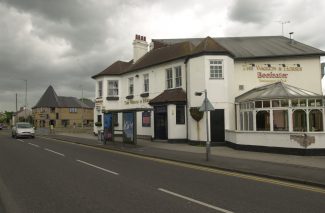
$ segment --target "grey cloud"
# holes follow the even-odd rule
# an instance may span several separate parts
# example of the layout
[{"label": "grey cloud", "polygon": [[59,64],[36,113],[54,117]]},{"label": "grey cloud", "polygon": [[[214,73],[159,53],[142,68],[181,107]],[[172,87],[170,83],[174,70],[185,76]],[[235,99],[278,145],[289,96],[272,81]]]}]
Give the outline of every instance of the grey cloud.
[{"label": "grey cloud", "polygon": [[272,15],[274,7],[277,4],[273,1],[249,0],[235,0],[232,6],[229,10],[229,17],[231,20],[243,23],[255,23],[259,24],[267,22],[271,18],[274,16]]},{"label": "grey cloud", "polygon": [[[15,92],[23,101],[24,91],[24,79],[28,79],[28,100],[29,106],[33,106],[51,83],[58,94],[64,96],[81,96],[81,84],[84,91],[84,97],[93,98],[95,91],[95,82],[91,77],[104,69],[116,60],[130,60],[132,56],[132,40],[135,33],[144,33],[149,38],[154,36],[160,38],[180,35],[177,29],[187,37],[200,36],[206,36],[203,24],[210,28],[215,27],[215,20],[213,15],[225,10],[228,5],[228,1],[220,1],[208,0],[203,3],[197,0],[182,1],[168,0],[164,1],[136,0],[104,1],[98,0],[0,0],[0,30],[0,111],[6,110],[13,110]],[[294,31],[296,39],[325,50],[325,44],[322,37],[325,33],[324,28],[320,27],[325,18],[322,13],[317,13],[317,16],[310,16],[313,12],[325,7],[323,1],[297,1],[281,2],[277,0],[271,2],[234,0],[228,10],[228,17],[225,17],[225,27],[223,32],[225,36],[270,35],[280,33],[280,25],[273,21],[288,18],[293,22],[286,27],[286,32]],[[200,26],[194,24],[189,27],[177,26],[173,23],[162,23],[165,18],[173,17],[178,25],[177,18],[184,11],[198,20],[208,12],[210,23],[203,23],[197,22]],[[180,20],[191,22],[188,17],[180,17]],[[156,26],[156,20],[160,21],[161,26]]]}]

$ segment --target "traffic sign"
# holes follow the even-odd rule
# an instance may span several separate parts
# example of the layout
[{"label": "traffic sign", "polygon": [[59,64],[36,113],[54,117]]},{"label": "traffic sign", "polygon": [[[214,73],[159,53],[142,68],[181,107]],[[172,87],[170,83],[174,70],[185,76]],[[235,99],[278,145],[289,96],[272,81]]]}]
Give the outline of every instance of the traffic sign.
[{"label": "traffic sign", "polygon": [[201,111],[213,111],[215,110],[213,106],[209,100],[208,98],[205,98],[199,110],[199,111],[203,112]]}]

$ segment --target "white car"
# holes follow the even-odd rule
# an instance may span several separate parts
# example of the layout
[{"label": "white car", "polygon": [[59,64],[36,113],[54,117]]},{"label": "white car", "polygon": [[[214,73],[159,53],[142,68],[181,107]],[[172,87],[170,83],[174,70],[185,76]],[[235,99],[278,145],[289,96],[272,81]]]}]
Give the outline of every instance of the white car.
[{"label": "white car", "polygon": [[30,123],[22,122],[18,122],[14,127],[13,125],[12,132],[12,137],[16,138],[21,137],[30,137],[34,138],[35,136],[35,129]]}]

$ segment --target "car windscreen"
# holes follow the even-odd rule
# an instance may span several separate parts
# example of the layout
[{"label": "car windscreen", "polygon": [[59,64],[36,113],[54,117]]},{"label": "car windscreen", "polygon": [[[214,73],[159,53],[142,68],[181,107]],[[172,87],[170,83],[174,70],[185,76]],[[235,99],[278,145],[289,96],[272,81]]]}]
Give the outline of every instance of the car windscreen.
[{"label": "car windscreen", "polygon": [[33,127],[29,124],[17,124],[17,127],[20,128],[31,128]]}]

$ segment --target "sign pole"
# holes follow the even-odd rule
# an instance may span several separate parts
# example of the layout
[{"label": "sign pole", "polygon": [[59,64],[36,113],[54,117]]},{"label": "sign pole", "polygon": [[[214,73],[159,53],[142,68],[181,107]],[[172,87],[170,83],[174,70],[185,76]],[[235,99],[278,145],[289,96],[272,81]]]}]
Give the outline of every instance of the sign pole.
[{"label": "sign pole", "polygon": [[209,161],[210,153],[210,146],[209,135],[208,120],[208,112],[209,112],[207,108],[207,91],[205,88],[204,92],[205,96],[205,107],[204,111],[206,112],[206,132],[207,136],[206,143],[206,161]]}]

